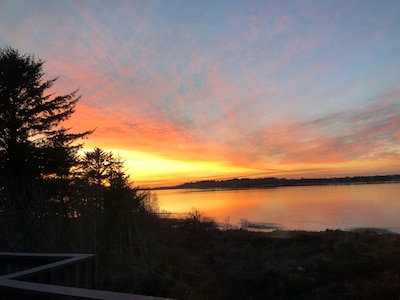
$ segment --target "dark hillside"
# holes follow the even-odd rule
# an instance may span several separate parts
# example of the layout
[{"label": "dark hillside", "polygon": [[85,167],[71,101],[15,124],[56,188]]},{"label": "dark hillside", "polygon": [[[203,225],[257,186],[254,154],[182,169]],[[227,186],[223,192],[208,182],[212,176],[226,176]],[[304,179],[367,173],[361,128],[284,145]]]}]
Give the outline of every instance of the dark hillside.
[{"label": "dark hillside", "polygon": [[209,189],[217,189],[252,188],[278,187],[281,186],[299,186],[322,185],[354,184],[383,183],[400,182],[400,175],[376,175],[372,176],[337,177],[329,178],[306,178],[296,179],[276,178],[272,177],[266,178],[238,178],[223,180],[208,180],[185,183],[177,186],[169,187],[170,188],[181,189],[186,188]]}]

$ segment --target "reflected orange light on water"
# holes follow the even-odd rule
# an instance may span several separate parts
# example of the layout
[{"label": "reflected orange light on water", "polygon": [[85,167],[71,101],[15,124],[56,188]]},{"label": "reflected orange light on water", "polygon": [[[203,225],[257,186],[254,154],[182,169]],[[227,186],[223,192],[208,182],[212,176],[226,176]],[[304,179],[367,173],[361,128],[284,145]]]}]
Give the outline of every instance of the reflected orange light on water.
[{"label": "reflected orange light on water", "polygon": [[317,186],[238,190],[165,190],[157,191],[161,209],[176,213],[188,213],[194,208],[222,223],[228,218],[232,225],[238,225],[242,219],[254,222],[277,223],[288,229],[310,230],[343,229],[357,227],[377,227],[390,228],[394,231],[400,231],[400,222],[398,217],[400,213],[400,204],[398,197],[400,193],[400,184],[372,184],[369,185]]}]

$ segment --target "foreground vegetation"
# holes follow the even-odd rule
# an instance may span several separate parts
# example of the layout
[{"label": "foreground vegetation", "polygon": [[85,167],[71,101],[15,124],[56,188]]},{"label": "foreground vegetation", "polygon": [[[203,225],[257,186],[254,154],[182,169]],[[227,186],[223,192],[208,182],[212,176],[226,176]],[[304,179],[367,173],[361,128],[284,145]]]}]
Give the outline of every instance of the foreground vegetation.
[{"label": "foreground vegetation", "polygon": [[113,230],[100,232],[96,237],[91,236],[92,220],[83,218],[48,222],[41,220],[30,226],[26,225],[20,228],[24,243],[10,245],[2,234],[1,251],[76,252],[95,252],[98,256],[98,288],[107,290],[184,299],[397,299],[400,294],[400,234],[379,234],[374,231],[349,232],[333,230],[321,232],[301,232],[275,231],[266,233],[235,229],[224,230],[218,229],[215,223],[203,217],[197,212],[182,220],[162,219],[151,213],[145,212],[130,216],[132,223],[128,229],[123,223],[104,223],[104,227],[100,226],[104,219],[97,224],[98,228]]},{"label": "foreground vegetation", "polygon": [[[153,270],[142,278],[132,275],[136,269],[121,261],[121,267],[126,268],[125,272],[115,274],[109,287],[119,286],[124,291],[171,297],[181,299],[397,299],[400,294],[400,236],[395,234],[380,235],[374,232],[350,232],[336,231],[316,232],[293,232],[277,231],[268,233],[252,232],[241,230],[219,230],[209,221],[202,222],[196,215],[178,223],[166,220],[154,219],[150,230],[149,255]],[[131,257],[133,265],[136,258]]]}]

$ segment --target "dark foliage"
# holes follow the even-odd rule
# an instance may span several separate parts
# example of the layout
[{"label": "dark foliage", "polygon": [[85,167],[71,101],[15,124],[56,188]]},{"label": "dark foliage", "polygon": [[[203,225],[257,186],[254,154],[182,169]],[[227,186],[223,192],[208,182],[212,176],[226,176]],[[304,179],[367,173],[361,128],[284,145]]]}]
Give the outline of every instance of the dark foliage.
[{"label": "dark foliage", "polygon": [[166,273],[174,279],[174,285],[169,296],[181,299],[396,299],[400,293],[399,253],[400,236],[396,234],[386,234],[380,235],[374,232],[361,232],[357,233],[340,231],[312,232],[291,232],[277,231],[269,233],[251,232],[240,230],[210,230],[207,226],[196,231],[188,231],[183,227],[165,227],[162,234],[163,254],[162,266]]},{"label": "dark foliage", "polygon": [[[67,190],[70,168],[77,164],[77,152],[82,145],[74,143],[79,139],[86,137],[91,132],[75,133],[69,133],[68,129],[61,127],[61,123],[70,117],[80,97],[76,95],[76,91],[66,95],[56,95],[48,91],[58,78],[44,80],[43,61],[27,54],[22,54],[17,50],[10,47],[0,48],[0,187],[1,209],[12,215],[17,211],[25,218],[30,216],[34,213],[36,217],[48,213],[49,200],[61,201],[65,195],[59,195],[62,189]],[[56,182],[50,182],[53,178]]]},{"label": "dark foliage", "polygon": [[66,95],[55,96],[47,91],[53,86],[57,79],[43,80],[43,61],[31,55],[21,54],[13,48],[5,47],[0,50],[0,144],[2,173],[8,176],[18,177],[25,177],[29,176],[33,178],[54,174],[61,175],[70,167],[76,153],[77,146],[71,148],[71,143],[89,134],[89,132],[77,134],[69,134],[65,128],[58,127],[61,122],[69,118],[74,111],[75,106],[79,99],[76,95],[76,91]]}]

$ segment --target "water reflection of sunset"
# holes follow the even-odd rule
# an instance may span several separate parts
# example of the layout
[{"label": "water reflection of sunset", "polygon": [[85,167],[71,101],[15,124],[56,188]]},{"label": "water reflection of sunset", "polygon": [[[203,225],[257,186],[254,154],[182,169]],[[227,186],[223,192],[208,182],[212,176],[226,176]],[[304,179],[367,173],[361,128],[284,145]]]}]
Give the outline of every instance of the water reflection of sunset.
[{"label": "water reflection of sunset", "polygon": [[158,192],[161,208],[170,212],[187,213],[195,208],[219,222],[223,222],[228,218],[233,225],[237,225],[243,219],[254,222],[278,223],[289,229],[317,230],[334,229],[339,228],[343,229],[355,227],[377,227],[390,228],[395,231],[400,231],[400,225],[397,220],[400,212],[400,204],[397,197],[400,193],[400,184],[372,184],[367,185],[314,186],[302,187],[292,187],[261,189],[227,190],[219,190],[215,191],[203,190],[190,191],[186,190],[163,190]]}]

